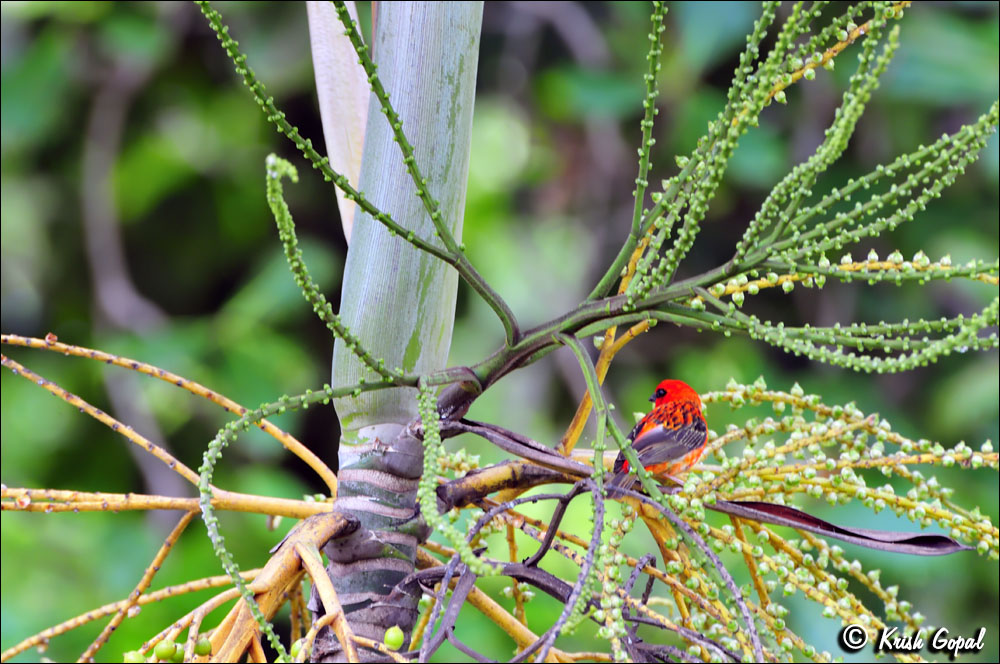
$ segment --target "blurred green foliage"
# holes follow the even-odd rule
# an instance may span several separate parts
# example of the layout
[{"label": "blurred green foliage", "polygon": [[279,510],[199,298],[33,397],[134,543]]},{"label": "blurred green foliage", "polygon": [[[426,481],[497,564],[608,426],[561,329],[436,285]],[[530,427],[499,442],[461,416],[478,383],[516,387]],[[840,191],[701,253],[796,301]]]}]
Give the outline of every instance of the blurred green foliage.
[{"label": "blurred green foliage", "polygon": [[[264,157],[273,150],[296,160],[294,149],[270,131],[193,5],[83,2],[2,3],[2,116],[0,180],[3,332],[40,336],[52,331],[64,341],[122,353],[195,379],[250,407],[327,381],[332,342],[293,287],[264,200]],[[469,257],[529,326],[578,304],[621,244],[630,216],[649,8],[641,3],[562,5],[546,16],[505,2],[486,5],[465,228]],[[806,362],[744,339],[701,335],[663,325],[633,343],[613,366],[606,387],[625,427],[661,377],[679,377],[703,392],[762,375],[779,390],[797,381],[829,403],[857,402],[865,411],[881,413],[904,435],[971,444],[997,438],[998,353],[950,357],[934,366],[897,376],[860,376]],[[998,94],[998,8],[994,2],[911,7],[901,23],[902,43],[846,154],[816,187],[832,186],[977,117]],[[126,595],[134,586],[170,523],[138,514],[4,514],[2,521],[2,647],[57,622]],[[2,479],[5,485],[112,491],[151,491],[121,438],[6,371],[2,379]],[[755,208],[786,170],[809,155],[828,124],[853,61],[850,49],[831,72],[788,90],[788,106],[774,105],[741,144],[682,277],[725,261]],[[758,12],[757,4],[679,3],[668,14],[652,183],[673,172],[673,155],[688,152],[722,103],[737,53]],[[965,635],[987,626],[987,650],[971,660],[997,661],[998,566],[972,554],[926,559],[847,549],[873,565],[933,622]],[[90,118],[126,75],[142,80],[119,99],[118,144],[105,185],[133,285],[164,318],[117,324],[99,312],[92,263],[114,247],[102,246],[88,258],[83,217],[84,155],[98,143]],[[299,3],[218,3],[259,76],[302,133],[321,146],[304,9]],[[998,252],[998,145],[995,135],[980,162],[912,223],[871,243],[881,256],[893,250],[996,260]],[[981,285],[955,284],[927,287],[829,285],[823,290],[757,297],[756,313],[793,324],[932,317],[979,310],[991,294]],[[500,382],[475,404],[471,415],[549,442],[559,437],[584,389],[572,356],[561,350]],[[336,302],[345,251],[332,190],[308,170],[288,195],[314,276]],[[259,494],[294,497],[322,489],[304,466],[256,431],[226,453],[218,485]],[[193,467],[226,414],[168,386],[141,380],[134,396],[147,404],[174,453]],[[101,408],[112,410],[102,376],[120,369],[7,347],[4,352]],[[487,307],[464,288],[460,290],[452,363],[475,363],[499,345],[502,331]],[[103,656],[118,657],[203,600],[204,594],[149,606],[117,630]],[[263,517],[223,515],[228,544],[244,569],[261,564],[289,524],[269,533]],[[154,588],[220,572],[199,524],[192,526],[157,577]],[[951,469],[935,472],[965,506],[979,505],[998,522],[996,474]],[[279,420],[333,465],[337,421],[331,409],[311,409]],[[822,618],[815,604],[791,601],[790,626],[809,642],[840,656],[834,640],[840,624]],[[490,657],[508,659],[512,645],[487,619],[467,607],[458,623]],[[912,524],[858,509],[809,504],[819,515],[853,526],[910,529]],[[92,625],[53,642],[46,656],[59,660],[77,656],[100,628]],[[528,605],[533,629],[544,630],[562,607],[541,596]],[[563,526],[578,535],[590,528],[587,509],[574,504]],[[455,439],[490,464],[503,456],[477,440]],[[566,647],[602,648],[585,625]],[[736,419],[728,411],[713,407],[708,422],[717,432]],[[625,545],[638,556],[652,546],[637,529]],[[542,565],[565,576],[573,571],[550,555]],[[551,505],[525,510],[543,518]],[[508,607],[493,583],[482,585]],[[441,661],[460,656],[445,645]]]}]

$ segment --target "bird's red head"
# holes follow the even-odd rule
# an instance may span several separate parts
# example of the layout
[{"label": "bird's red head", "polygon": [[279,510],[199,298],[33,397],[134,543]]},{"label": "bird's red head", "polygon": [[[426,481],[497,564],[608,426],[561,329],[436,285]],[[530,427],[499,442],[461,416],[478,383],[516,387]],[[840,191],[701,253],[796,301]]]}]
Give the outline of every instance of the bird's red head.
[{"label": "bird's red head", "polygon": [[658,406],[668,403],[682,401],[689,401],[694,403],[701,409],[701,401],[699,395],[688,385],[682,381],[673,379],[668,379],[663,381],[658,385],[656,390],[649,400]]}]

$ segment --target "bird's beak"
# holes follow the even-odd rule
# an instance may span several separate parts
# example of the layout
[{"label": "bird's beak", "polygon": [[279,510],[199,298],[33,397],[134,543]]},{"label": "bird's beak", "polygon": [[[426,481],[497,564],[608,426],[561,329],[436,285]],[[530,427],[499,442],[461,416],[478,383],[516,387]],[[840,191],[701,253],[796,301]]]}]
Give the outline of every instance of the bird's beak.
[{"label": "bird's beak", "polygon": [[656,400],[656,398],[655,393],[647,400],[650,402],[655,402]]}]

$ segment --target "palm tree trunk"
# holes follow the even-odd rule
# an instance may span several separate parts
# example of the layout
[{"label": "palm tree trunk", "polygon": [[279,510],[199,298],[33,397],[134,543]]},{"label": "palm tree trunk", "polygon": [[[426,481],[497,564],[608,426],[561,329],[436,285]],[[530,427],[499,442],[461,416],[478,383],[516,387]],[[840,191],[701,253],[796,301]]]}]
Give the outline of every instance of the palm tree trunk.
[{"label": "palm tree trunk", "polygon": [[[339,446],[339,493],[335,508],[359,518],[362,527],[351,536],[329,542],[325,550],[331,561],[328,569],[354,633],[382,641],[386,629],[396,624],[403,628],[407,642],[417,615],[417,597],[388,597],[394,586],[414,570],[416,548],[428,536],[415,501],[423,456],[421,441],[405,434],[405,425],[417,416],[416,389],[396,388],[338,400],[335,405],[341,426]],[[418,164],[456,239],[461,237],[482,12],[481,2],[443,3],[379,3],[374,49],[378,72],[414,149]],[[340,312],[345,322],[374,356],[409,373],[424,373],[446,367],[450,347],[458,277],[451,267],[419,251],[359,210],[356,215],[346,264]],[[359,188],[381,209],[419,236],[434,239],[434,227],[404,167],[401,152],[375,98],[370,101]],[[340,339],[336,342],[331,381],[335,387],[373,378]],[[312,653],[317,662],[335,660],[343,656],[336,639],[325,630]]]}]

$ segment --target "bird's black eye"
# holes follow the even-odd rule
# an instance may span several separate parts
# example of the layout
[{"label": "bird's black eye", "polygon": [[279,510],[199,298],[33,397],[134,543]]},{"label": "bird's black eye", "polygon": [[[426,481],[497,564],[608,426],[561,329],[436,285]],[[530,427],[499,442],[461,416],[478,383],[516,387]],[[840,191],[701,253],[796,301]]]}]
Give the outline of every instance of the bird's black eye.
[{"label": "bird's black eye", "polygon": [[666,394],[666,390],[662,388],[656,390],[655,394],[656,398],[663,398]]}]

